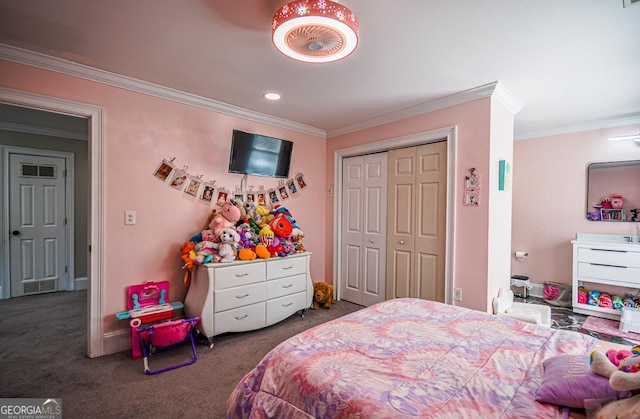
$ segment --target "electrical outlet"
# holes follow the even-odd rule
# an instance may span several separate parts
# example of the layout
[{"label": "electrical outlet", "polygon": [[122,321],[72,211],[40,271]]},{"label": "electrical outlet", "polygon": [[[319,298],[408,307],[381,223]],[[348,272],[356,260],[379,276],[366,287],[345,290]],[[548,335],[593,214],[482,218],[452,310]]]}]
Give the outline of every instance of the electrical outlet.
[{"label": "electrical outlet", "polygon": [[457,301],[462,301],[462,292],[461,288],[454,288],[454,300]]},{"label": "electrical outlet", "polygon": [[136,214],[135,210],[125,210],[125,225],[135,225],[136,223]]}]

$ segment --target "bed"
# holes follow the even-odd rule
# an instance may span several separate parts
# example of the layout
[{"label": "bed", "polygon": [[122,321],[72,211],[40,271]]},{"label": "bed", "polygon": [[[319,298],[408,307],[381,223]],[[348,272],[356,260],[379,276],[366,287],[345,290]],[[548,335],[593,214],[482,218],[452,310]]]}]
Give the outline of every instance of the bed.
[{"label": "bed", "polygon": [[535,396],[543,377],[542,360],[561,354],[584,354],[590,351],[596,340],[592,337],[574,332],[557,330],[464,308],[418,299],[401,298],[383,302],[305,331],[283,342],[271,351],[237,385],[227,402],[227,418],[253,417],[302,418],[400,418],[404,417],[457,418],[554,418],[563,417],[558,406],[535,402]]}]

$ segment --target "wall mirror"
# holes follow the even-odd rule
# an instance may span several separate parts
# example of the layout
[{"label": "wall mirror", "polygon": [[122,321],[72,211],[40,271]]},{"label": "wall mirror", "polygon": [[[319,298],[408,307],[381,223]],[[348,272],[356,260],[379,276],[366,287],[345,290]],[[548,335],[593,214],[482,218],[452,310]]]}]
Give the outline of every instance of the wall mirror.
[{"label": "wall mirror", "polygon": [[640,222],[640,177],[640,160],[633,161],[603,162],[590,164],[587,169],[587,218],[592,221],[619,222]]}]

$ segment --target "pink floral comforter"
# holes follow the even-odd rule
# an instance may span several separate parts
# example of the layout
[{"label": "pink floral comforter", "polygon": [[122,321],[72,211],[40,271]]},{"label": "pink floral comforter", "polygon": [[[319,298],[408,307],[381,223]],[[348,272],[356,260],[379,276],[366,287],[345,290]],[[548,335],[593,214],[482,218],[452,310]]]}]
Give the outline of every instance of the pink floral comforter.
[{"label": "pink floral comforter", "polygon": [[575,332],[556,330],[467,309],[419,299],[396,299],[383,302],[300,333],[276,347],[238,384],[228,400],[226,415],[230,418],[389,418],[415,417],[438,418],[553,418],[561,416],[556,406],[535,402],[535,396],[543,375],[542,360],[560,354],[587,353],[595,342],[594,338]]}]

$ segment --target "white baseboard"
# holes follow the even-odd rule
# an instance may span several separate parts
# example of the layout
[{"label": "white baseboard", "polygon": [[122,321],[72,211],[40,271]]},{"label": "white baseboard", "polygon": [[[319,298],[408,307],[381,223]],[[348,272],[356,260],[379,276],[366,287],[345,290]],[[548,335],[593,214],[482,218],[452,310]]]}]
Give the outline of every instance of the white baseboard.
[{"label": "white baseboard", "polygon": [[131,337],[130,329],[122,330],[103,334],[103,355],[108,355],[124,351],[131,351]]},{"label": "white baseboard", "polygon": [[88,279],[89,278],[85,277],[74,278],[74,290],[78,291],[79,290],[87,290],[88,288]]}]

